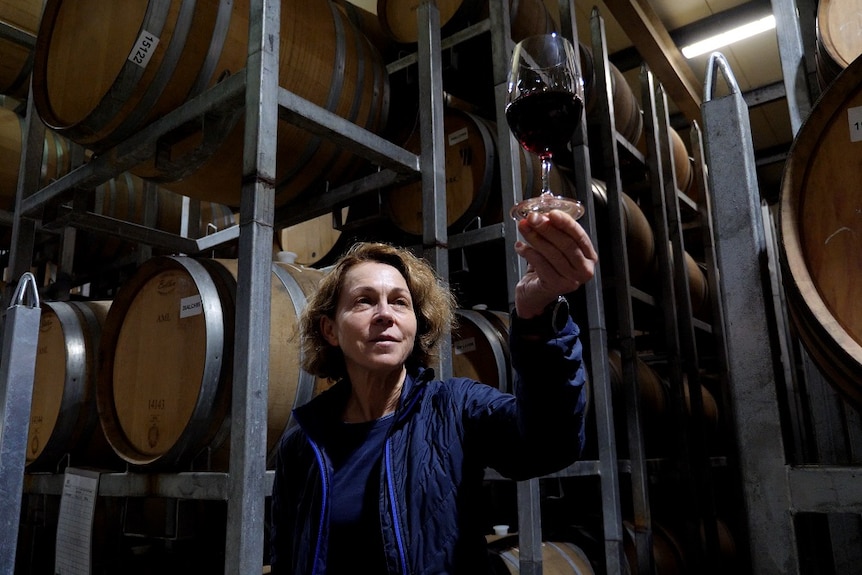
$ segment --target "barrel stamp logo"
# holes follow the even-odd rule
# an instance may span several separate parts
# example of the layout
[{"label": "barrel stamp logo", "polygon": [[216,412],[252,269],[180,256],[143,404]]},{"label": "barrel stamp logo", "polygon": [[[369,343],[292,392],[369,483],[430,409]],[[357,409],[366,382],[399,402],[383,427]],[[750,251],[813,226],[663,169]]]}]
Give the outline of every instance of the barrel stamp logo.
[{"label": "barrel stamp logo", "polygon": [[[159,424],[161,419],[161,415],[151,413],[150,418],[151,424],[147,432],[147,444],[152,449],[156,448],[160,442],[160,429]],[[150,402],[150,411],[153,411],[152,400]],[[162,402],[162,410],[164,406]]]},{"label": "barrel stamp logo", "polygon": [[150,428],[148,432],[148,444],[150,448],[154,448],[158,445],[159,441],[159,430],[158,425],[154,423]]},{"label": "barrel stamp logo", "polygon": [[55,324],[55,317],[51,314],[43,314],[40,321],[40,332],[44,333],[52,330]]},{"label": "barrel stamp logo", "polygon": [[161,295],[169,295],[176,289],[177,283],[176,278],[170,277],[166,277],[160,278],[156,288],[158,293]]},{"label": "barrel stamp logo", "polygon": [[40,433],[42,424],[44,419],[42,415],[32,415],[30,419],[30,428],[29,432],[30,436],[29,448],[32,455],[34,456],[39,453],[41,446]]}]

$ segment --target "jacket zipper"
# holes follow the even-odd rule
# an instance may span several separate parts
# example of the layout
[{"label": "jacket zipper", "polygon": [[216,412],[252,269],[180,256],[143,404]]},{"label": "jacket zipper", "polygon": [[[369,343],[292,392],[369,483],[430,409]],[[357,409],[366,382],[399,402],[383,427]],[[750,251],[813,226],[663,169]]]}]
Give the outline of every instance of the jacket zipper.
[{"label": "jacket zipper", "polygon": [[387,483],[395,533],[401,564],[401,574],[407,574],[407,565],[405,548],[397,511],[397,506],[393,478],[391,450],[391,438],[387,438],[385,454]]},{"label": "jacket zipper", "polygon": [[322,489],[322,498],[320,515],[319,519],[317,539],[312,564],[312,575],[317,573],[316,568],[320,554],[323,537],[323,528],[326,512],[326,508],[328,500],[328,477],[323,460],[323,456],[320,450],[314,441],[309,436],[309,442],[315,454],[320,470]]}]

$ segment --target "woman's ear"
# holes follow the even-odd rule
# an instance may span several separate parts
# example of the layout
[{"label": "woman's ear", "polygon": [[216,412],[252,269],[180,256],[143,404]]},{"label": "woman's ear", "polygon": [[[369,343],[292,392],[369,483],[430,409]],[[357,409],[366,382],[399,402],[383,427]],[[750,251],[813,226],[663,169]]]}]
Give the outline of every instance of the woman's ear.
[{"label": "woman's ear", "polygon": [[338,347],[338,339],[335,327],[335,322],[327,316],[320,317],[320,325],[321,333],[327,342],[334,347]]}]

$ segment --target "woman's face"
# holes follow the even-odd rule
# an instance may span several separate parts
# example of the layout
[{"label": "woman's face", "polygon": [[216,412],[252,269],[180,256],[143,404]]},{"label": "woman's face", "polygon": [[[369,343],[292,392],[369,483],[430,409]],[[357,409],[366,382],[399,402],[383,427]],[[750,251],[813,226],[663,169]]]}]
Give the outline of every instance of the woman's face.
[{"label": "woman's face", "polygon": [[404,278],[397,269],[389,265],[377,262],[363,262],[350,269],[345,276],[334,319],[323,318],[322,323],[323,334],[331,345],[340,347],[344,355],[348,370],[353,375],[357,369],[384,375],[394,371],[400,371],[413,348],[417,329],[417,322],[411,295]]}]

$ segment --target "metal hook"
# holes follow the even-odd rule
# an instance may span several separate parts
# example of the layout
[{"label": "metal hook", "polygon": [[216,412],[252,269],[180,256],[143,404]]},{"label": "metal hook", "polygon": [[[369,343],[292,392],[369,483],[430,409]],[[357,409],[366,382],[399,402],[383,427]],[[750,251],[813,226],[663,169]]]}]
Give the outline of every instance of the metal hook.
[{"label": "metal hook", "polygon": [[29,306],[36,308],[40,307],[39,300],[39,296],[35,278],[31,272],[25,272],[22,276],[17,286],[12,299],[14,305],[24,305],[25,291],[29,287],[30,294],[32,298],[32,305]]},{"label": "metal hook", "polygon": [[714,86],[718,71],[721,70],[729,89],[731,93],[739,93],[739,88],[736,80],[724,55],[719,52],[713,52],[710,56],[706,68],[704,92],[704,101],[708,101],[712,100]]}]

